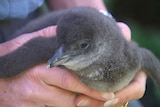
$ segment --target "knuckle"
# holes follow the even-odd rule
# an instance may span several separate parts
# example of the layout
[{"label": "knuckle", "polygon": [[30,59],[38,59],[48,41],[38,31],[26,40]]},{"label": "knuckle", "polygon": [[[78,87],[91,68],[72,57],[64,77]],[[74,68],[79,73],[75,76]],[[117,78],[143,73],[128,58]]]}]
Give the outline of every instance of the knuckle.
[{"label": "knuckle", "polygon": [[136,97],[136,99],[142,98],[145,92],[145,86],[141,85],[140,86],[137,82],[137,84]]},{"label": "knuckle", "polygon": [[24,99],[28,100],[32,99],[33,95],[33,90],[28,88],[25,88],[24,93],[21,95],[25,98]]},{"label": "knuckle", "polygon": [[130,100],[131,100],[130,95],[127,95],[125,96],[118,100],[121,100],[119,102],[123,104],[124,103]]},{"label": "knuckle", "polygon": [[38,87],[32,83],[26,81],[26,84],[28,85],[24,85],[19,92],[20,92],[23,99],[27,101],[30,101],[32,98],[32,101],[35,97],[37,93],[36,88],[33,88],[33,86],[36,87]]},{"label": "knuckle", "polygon": [[137,93],[138,97],[137,95],[137,99],[139,99],[143,97],[145,92],[144,89],[139,89],[139,91]]},{"label": "knuckle", "polygon": [[[69,82],[71,82],[68,74],[69,73],[63,73],[61,76],[60,82],[61,86],[65,87],[66,88],[70,88],[71,83]],[[74,83],[74,81],[72,82],[73,83]],[[74,84],[72,84],[72,85],[73,85]]]},{"label": "knuckle", "polygon": [[91,96],[97,95],[96,91],[90,88],[86,88],[85,93],[89,95],[93,95]]},{"label": "knuckle", "polygon": [[68,87],[67,78],[67,74],[66,73],[61,75],[60,84],[65,87]]},{"label": "knuckle", "polygon": [[71,73],[65,72],[67,73],[63,73],[61,76],[61,78],[60,82],[61,86],[67,88],[67,89],[76,90],[78,91],[80,86],[80,84],[78,80],[76,79],[71,75],[69,74]]}]

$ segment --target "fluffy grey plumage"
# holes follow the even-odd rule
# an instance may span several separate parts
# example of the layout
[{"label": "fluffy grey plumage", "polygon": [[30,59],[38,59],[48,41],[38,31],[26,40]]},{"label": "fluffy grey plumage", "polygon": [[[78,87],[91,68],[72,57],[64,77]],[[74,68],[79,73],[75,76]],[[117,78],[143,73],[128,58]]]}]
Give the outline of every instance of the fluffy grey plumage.
[{"label": "fluffy grey plumage", "polygon": [[[21,54],[17,58],[22,60],[19,62],[17,59],[17,64],[11,67],[17,66],[14,72],[8,71],[6,67],[1,68],[0,77],[11,77],[19,73],[28,68],[28,64],[24,64],[24,67],[18,71],[17,69],[19,68],[18,63],[22,64],[24,60],[28,62],[33,61],[36,63],[29,65],[33,66],[37,63],[44,62],[47,58],[52,56],[52,52],[54,53],[53,57],[48,61],[49,67],[58,66],[64,66],[71,71],[80,78],[83,83],[90,87],[101,91],[114,92],[122,88],[128,84],[139,70],[144,69],[155,81],[160,88],[160,63],[153,54],[149,51],[143,48],[138,47],[135,43],[131,41],[129,42],[124,38],[122,34],[115,21],[110,18],[105,16],[94,9],[88,8],[76,8],[70,9],[65,11],[56,13],[52,13],[33,22],[16,34],[21,34],[27,32],[31,32],[54,24],[58,24],[57,33],[57,38],[54,38],[51,44],[46,45],[46,47],[41,50],[38,54],[42,53],[40,56],[36,57],[36,55],[32,55],[34,52],[27,52],[29,58],[25,60],[21,58]],[[6,66],[6,62],[12,60],[13,52],[7,60],[4,58],[7,56],[0,57],[0,66]],[[39,43],[36,48],[34,45],[30,46],[28,41],[27,46],[28,44],[31,50],[38,48],[44,44]],[[47,46],[51,49],[50,53],[43,59],[41,57],[46,54],[46,51],[42,51],[48,49]],[[39,58],[43,60],[35,61],[34,60]],[[54,44],[58,44],[54,49]],[[7,72],[1,72],[5,70]],[[38,44],[34,42],[35,45]],[[53,50],[50,48],[53,47]]]}]

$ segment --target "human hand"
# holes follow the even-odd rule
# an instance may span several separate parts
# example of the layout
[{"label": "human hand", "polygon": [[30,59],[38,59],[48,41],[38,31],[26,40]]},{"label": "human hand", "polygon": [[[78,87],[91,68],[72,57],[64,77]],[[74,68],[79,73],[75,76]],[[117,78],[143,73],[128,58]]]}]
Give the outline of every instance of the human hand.
[{"label": "human hand", "polygon": [[[76,100],[78,95],[83,94],[86,98],[91,99],[89,98],[94,98],[100,101],[105,101],[114,97],[112,93],[104,93],[96,91],[87,87],[78,80],[74,75],[67,71],[56,67],[51,69],[47,69],[45,64],[41,64],[29,69],[23,73],[13,78],[7,79],[0,79],[0,98],[1,106],[6,107],[48,107],[52,106],[57,107],[75,107],[76,105]],[[11,52],[19,47],[29,40],[40,35],[42,35],[46,37],[51,37],[49,36],[55,35],[56,27],[52,26],[44,29],[37,32],[25,34],[10,41],[0,44],[0,48],[1,52],[0,55],[3,55],[7,53]]]},{"label": "human hand", "polygon": [[[82,93],[84,95],[88,95],[84,97],[88,98],[87,96],[88,96],[104,101],[108,99],[110,97],[112,97],[112,94],[107,94],[109,93],[104,94],[88,88],[80,82],[79,81],[75,76],[69,72],[65,70],[56,67],[51,69],[46,69],[46,64],[42,64],[37,66],[26,71],[25,73],[18,76],[14,78],[8,79],[0,79],[0,88],[1,88],[0,92],[0,96],[1,106],[6,107],[48,107],[52,106],[57,107],[74,107],[76,106],[75,101],[77,97],[78,93]],[[107,98],[102,98],[105,97]]]},{"label": "human hand", "polygon": [[[6,80],[0,79],[1,90],[0,95],[3,96],[1,100],[3,101],[4,107],[12,106],[13,107],[18,105],[19,106],[28,106],[32,107],[33,106],[35,107],[52,106],[73,107],[87,104],[86,105],[86,107],[103,107],[104,102],[113,97],[113,95],[109,93],[105,93],[98,92],[89,88],[88,88],[81,83],[78,79],[68,72],[64,70],[57,68],[50,69],[46,69],[46,66],[43,64],[35,67],[27,71],[23,74],[15,78],[10,79]],[[118,103],[112,107],[118,107],[122,105],[127,101],[133,99],[137,99],[144,95],[143,94],[145,90],[145,85],[146,75],[143,73],[139,73],[136,77],[132,83],[122,90],[116,93],[116,97],[120,101],[117,101],[113,103]],[[34,37],[29,35],[31,34],[27,34],[26,38],[21,41],[22,37],[20,37],[21,39],[17,39],[13,40],[17,42],[11,42],[11,43],[16,45],[15,47],[11,46],[11,49],[8,49],[11,51],[22,45],[23,43],[32,38]],[[127,36],[128,40],[130,39],[130,33],[126,31],[129,30],[128,28],[123,26],[123,24],[120,24],[120,25],[125,33],[124,35]],[[46,34],[46,30],[38,32],[41,34],[51,36],[48,34],[55,34],[55,30],[52,29],[54,28],[49,28],[53,30],[48,30],[47,32],[53,32],[51,33],[47,33]],[[11,100],[10,103],[8,102],[8,98],[12,99]],[[7,43],[2,45],[7,46],[8,46]],[[13,93],[17,93],[14,96]],[[5,54],[4,50],[2,53]],[[102,97],[104,97],[105,95],[106,99]]]}]

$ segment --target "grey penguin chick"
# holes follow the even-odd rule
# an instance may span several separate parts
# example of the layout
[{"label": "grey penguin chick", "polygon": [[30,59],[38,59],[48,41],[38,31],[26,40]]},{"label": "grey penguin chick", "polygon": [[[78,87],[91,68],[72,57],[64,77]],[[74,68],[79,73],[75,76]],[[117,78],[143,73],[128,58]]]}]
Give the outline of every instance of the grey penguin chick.
[{"label": "grey penguin chick", "polygon": [[70,15],[64,15],[59,24],[57,31],[58,39],[61,43],[61,45],[54,55],[48,62],[48,67],[52,67],[62,65],[64,66],[80,78],[80,80],[88,86],[94,89],[107,92],[114,92],[119,90],[126,86],[133,78],[138,71],[143,69],[151,76],[158,86],[160,86],[160,64],[158,60],[149,50],[142,48],[138,47],[138,45],[132,41],[127,41],[122,34],[116,23],[114,19],[107,17],[94,9],[86,8],[77,8],[79,9],[74,9],[70,11]]},{"label": "grey penguin chick", "polygon": [[8,78],[13,77],[38,64],[46,62],[50,58],[48,62],[48,67],[59,66],[63,66],[79,77],[81,81],[91,88],[107,92],[114,92],[121,89],[127,85],[133,78],[138,71],[142,69],[146,71],[160,88],[160,64],[158,60],[149,50],[142,48],[138,47],[138,45],[132,41],[127,41],[123,36],[114,19],[107,17],[101,13],[97,10],[92,8],[81,7],[77,8],[69,9],[64,11],[54,12],[32,21],[28,25],[21,29],[17,31],[17,33],[9,38],[10,39],[14,38],[18,35],[33,32],[52,25],[57,25],[57,33],[56,37],[48,38],[40,37],[32,39],[23,45],[13,52],[3,56],[0,56],[0,78]]}]

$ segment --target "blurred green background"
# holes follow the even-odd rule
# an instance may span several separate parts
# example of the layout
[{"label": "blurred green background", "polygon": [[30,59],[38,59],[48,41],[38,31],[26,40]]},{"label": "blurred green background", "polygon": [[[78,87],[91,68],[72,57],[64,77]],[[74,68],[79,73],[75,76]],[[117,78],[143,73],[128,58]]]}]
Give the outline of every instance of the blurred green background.
[{"label": "blurred green background", "polygon": [[[132,39],[137,42],[140,46],[150,49],[159,59],[160,57],[160,0],[104,0],[105,3],[107,8],[111,13],[116,20],[119,21],[125,22],[130,28],[132,32]],[[144,96],[141,100],[141,101],[144,105],[144,107],[160,107],[160,90],[156,88],[156,87],[151,80],[152,79],[148,79],[147,82],[146,92]]]}]

